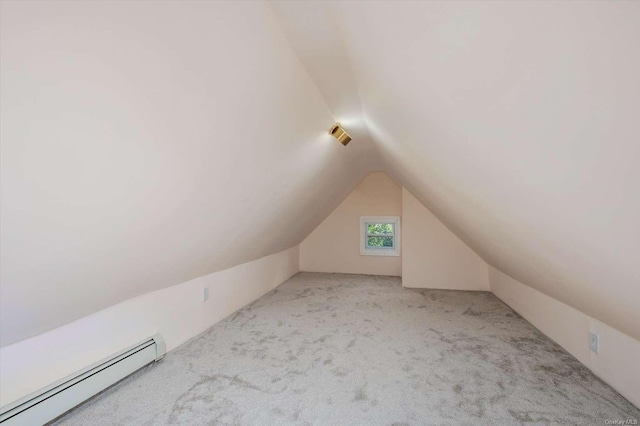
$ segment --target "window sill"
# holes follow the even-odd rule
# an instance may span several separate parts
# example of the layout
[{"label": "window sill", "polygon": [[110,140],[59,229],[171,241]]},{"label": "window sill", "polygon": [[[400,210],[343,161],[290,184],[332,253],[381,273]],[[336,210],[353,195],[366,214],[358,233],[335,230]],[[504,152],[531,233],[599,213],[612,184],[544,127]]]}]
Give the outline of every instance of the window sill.
[{"label": "window sill", "polygon": [[383,250],[361,250],[360,255],[365,256],[375,256],[386,257],[393,256],[397,257],[401,255],[399,252],[395,250],[391,251],[390,249],[389,251]]}]

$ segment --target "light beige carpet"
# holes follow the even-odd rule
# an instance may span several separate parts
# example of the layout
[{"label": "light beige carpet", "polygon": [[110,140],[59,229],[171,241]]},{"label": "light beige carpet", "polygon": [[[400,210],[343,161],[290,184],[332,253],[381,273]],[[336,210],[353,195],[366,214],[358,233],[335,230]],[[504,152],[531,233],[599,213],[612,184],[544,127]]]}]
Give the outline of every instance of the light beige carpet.
[{"label": "light beige carpet", "polygon": [[62,425],[377,425],[500,425],[523,424],[604,425],[606,420],[640,419],[640,411],[490,293],[402,289],[399,278],[357,275],[300,273],[268,294],[166,356],[164,360],[133,375],[59,420]]}]

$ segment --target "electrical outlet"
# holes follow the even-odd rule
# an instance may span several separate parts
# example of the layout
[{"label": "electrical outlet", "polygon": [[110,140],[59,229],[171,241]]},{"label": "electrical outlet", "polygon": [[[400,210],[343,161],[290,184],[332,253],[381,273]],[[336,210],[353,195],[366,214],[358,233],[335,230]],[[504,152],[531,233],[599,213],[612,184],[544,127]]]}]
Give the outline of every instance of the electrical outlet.
[{"label": "electrical outlet", "polygon": [[203,301],[205,301],[209,299],[209,287],[206,287],[204,288]]},{"label": "electrical outlet", "polygon": [[589,332],[590,344],[590,349],[597,354],[598,352],[599,354],[599,336],[593,332]]}]

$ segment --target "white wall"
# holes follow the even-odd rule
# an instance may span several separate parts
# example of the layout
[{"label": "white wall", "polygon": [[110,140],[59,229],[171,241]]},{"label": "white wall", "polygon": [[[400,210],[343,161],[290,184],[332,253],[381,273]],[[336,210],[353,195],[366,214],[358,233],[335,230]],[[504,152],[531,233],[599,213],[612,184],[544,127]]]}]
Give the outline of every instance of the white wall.
[{"label": "white wall", "polygon": [[[171,350],[276,287],[298,271],[299,249],[295,247],[285,251],[167,288],[142,295],[110,307],[45,333],[0,349],[0,407],[8,404],[158,332],[165,338],[167,350]],[[203,301],[204,287],[210,288],[210,299]]]},{"label": "white wall", "polygon": [[44,1],[0,1],[0,142],[1,229],[0,250],[0,347],[44,332],[136,296],[167,287],[269,255],[299,244],[371,169],[371,144],[357,139],[345,148],[326,133],[339,116],[334,116],[291,48],[267,2],[163,1]]},{"label": "white wall", "polygon": [[408,190],[487,262],[520,281],[640,340],[640,185],[640,128],[637,121],[640,108],[640,1],[483,1],[351,2],[316,2],[317,7],[334,8],[355,75],[371,137],[379,146],[390,176]]},{"label": "white wall", "polygon": [[402,212],[402,188],[392,181],[385,172],[375,172],[368,175],[348,196],[300,245],[300,268],[304,271],[349,273],[400,276],[402,272],[402,263],[401,256],[360,256],[360,216],[400,216]]},{"label": "white wall", "polygon": [[403,188],[402,193],[402,216],[403,220],[402,233],[402,283],[404,287],[419,288],[429,288],[463,290],[489,290],[488,276],[488,265],[472,250],[445,226],[419,201],[407,190]]},{"label": "white wall", "polygon": [[[640,341],[602,323],[587,315],[528,286],[517,281],[491,266],[489,272],[491,291],[541,331],[559,344],[630,401],[640,408]],[[598,355],[589,349],[589,330],[599,335],[600,346]]]}]

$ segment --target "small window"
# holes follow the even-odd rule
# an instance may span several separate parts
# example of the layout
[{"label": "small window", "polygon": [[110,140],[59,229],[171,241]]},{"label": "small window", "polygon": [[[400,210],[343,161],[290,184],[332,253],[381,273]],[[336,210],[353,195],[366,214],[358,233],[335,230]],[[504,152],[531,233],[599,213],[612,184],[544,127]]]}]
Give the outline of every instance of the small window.
[{"label": "small window", "polygon": [[360,255],[386,256],[400,256],[400,217],[396,216],[386,217],[361,217],[360,223],[361,229],[361,246]]}]

